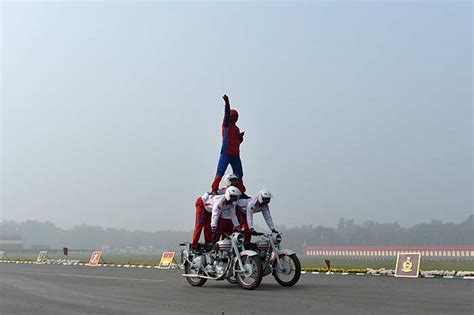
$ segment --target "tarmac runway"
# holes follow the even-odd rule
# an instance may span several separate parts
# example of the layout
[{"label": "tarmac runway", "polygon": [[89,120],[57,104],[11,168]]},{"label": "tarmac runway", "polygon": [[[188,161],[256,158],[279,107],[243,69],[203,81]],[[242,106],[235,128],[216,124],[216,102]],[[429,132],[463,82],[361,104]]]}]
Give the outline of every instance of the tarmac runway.
[{"label": "tarmac runway", "polygon": [[0,264],[0,314],[191,314],[385,314],[474,314],[474,280],[432,278],[406,279],[380,276],[330,275],[303,274],[297,286],[289,288],[279,286],[272,277],[265,277],[260,287],[253,291],[242,290],[238,285],[232,285],[224,281],[209,281],[201,288],[191,287],[181,275],[182,270],[132,269],[106,267],[18,264]]}]

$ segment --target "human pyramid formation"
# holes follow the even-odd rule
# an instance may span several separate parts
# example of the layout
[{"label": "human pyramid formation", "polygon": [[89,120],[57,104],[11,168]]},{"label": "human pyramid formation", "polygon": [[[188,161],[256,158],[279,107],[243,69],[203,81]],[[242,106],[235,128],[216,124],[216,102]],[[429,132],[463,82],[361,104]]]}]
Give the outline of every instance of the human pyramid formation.
[{"label": "human pyramid formation", "polygon": [[[192,241],[192,248],[197,250],[201,232],[204,228],[204,239],[206,243],[213,243],[219,240],[224,233],[229,234],[234,230],[244,233],[244,243],[249,243],[252,235],[257,235],[254,229],[253,218],[254,213],[262,212],[266,223],[273,233],[278,233],[275,229],[269,209],[269,204],[273,194],[263,188],[253,199],[245,194],[246,189],[243,183],[243,171],[240,156],[240,145],[243,141],[244,133],[237,127],[238,113],[236,109],[230,109],[229,97],[224,94],[225,109],[222,127],[222,143],[216,176],[211,186],[212,191],[205,194],[197,199],[195,203],[196,212],[195,225]],[[224,188],[219,188],[219,184],[230,163],[234,174],[229,174],[224,177]]]}]

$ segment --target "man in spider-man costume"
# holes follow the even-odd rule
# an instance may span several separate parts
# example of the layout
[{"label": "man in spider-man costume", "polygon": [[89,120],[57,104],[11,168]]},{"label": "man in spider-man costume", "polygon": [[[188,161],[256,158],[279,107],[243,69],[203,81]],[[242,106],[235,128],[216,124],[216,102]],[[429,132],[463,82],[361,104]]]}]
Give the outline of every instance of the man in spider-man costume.
[{"label": "man in spider-man costume", "polygon": [[243,140],[244,132],[240,132],[240,130],[236,125],[238,118],[238,112],[234,109],[230,109],[230,104],[228,96],[224,94],[223,98],[225,103],[225,111],[222,126],[222,136],[223,138],[219,161],[217,168],[217,172],[211,187],[213,192],[217,192],[222,176],[224,175],[228,165],[230,164],[234,173],[238,178],[238,182],[236,186],[243,194],[246,190],[243,181],[243,171],[240,156],[240,144]]}]

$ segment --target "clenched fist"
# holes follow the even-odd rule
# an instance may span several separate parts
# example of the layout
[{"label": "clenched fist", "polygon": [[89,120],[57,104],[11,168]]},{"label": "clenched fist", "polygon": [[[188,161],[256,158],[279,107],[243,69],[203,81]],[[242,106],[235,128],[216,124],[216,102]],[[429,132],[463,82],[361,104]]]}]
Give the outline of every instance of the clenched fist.
[{"label": "clenched fist", "polygon": [[226,95],[224,95],[223,98],[226,104],[229,103],[229,97]]}]

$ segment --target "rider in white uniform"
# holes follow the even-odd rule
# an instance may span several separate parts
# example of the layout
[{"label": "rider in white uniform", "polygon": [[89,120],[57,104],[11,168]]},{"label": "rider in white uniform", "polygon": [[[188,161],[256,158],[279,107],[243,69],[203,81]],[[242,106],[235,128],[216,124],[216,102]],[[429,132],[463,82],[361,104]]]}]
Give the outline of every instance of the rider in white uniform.
[{"label": "rider in white uniform", "polygon": [[230,186],[226,190],[224,195],[211,196],[204,203],[206,211],[211,212],[211,229],[214,235],[214,241],[220,236],[215,234],[219,226],[219,232],[224,232],[230,234],[234,228],[235,229],[240,230],[240,226],[239,221],[236,215],[235,208],[235,203],[241,195],[241,192],[236,187]]},{"label": "rider in white uniform", "polygon": [[[195,226],[192,238],[192,249],[198,249],[198,244],[202,230],[204,229],[204,238],[206,243],[211,243],[213,240],[213,235],[210,224],[211,220],[212,207],[214,200],[209,201],[210,198],[214,196],[213,194],[209,193],[205,193],[204,195],[196,199],[195,206],[196,210],[195,221]],[[226,189],[231,186],[237,187],[236,186],[238,182],[238,177],[233,174],[227,174],[224,179],[225,188],[221,188],[216,192],[222,197],[225,193]]]},{"label": "rider in white uniform", "polygon": [[251,233],[243,233],[246,238],[246,242],[250,241],[250,234],[255,235],[253,215],[255,213],[262,212],[264,218],[267,225],[273,233],[278,233],[275,228],[270,211],[269,207],[269,203],[272,197],[272,195],[269,191],[265,190],[261,190],[256,197],[248,199],[239,199],[236,203],[237,208],[241,215],[239,217],[241,222],[241,226],[245,231],[249,231]]}]

